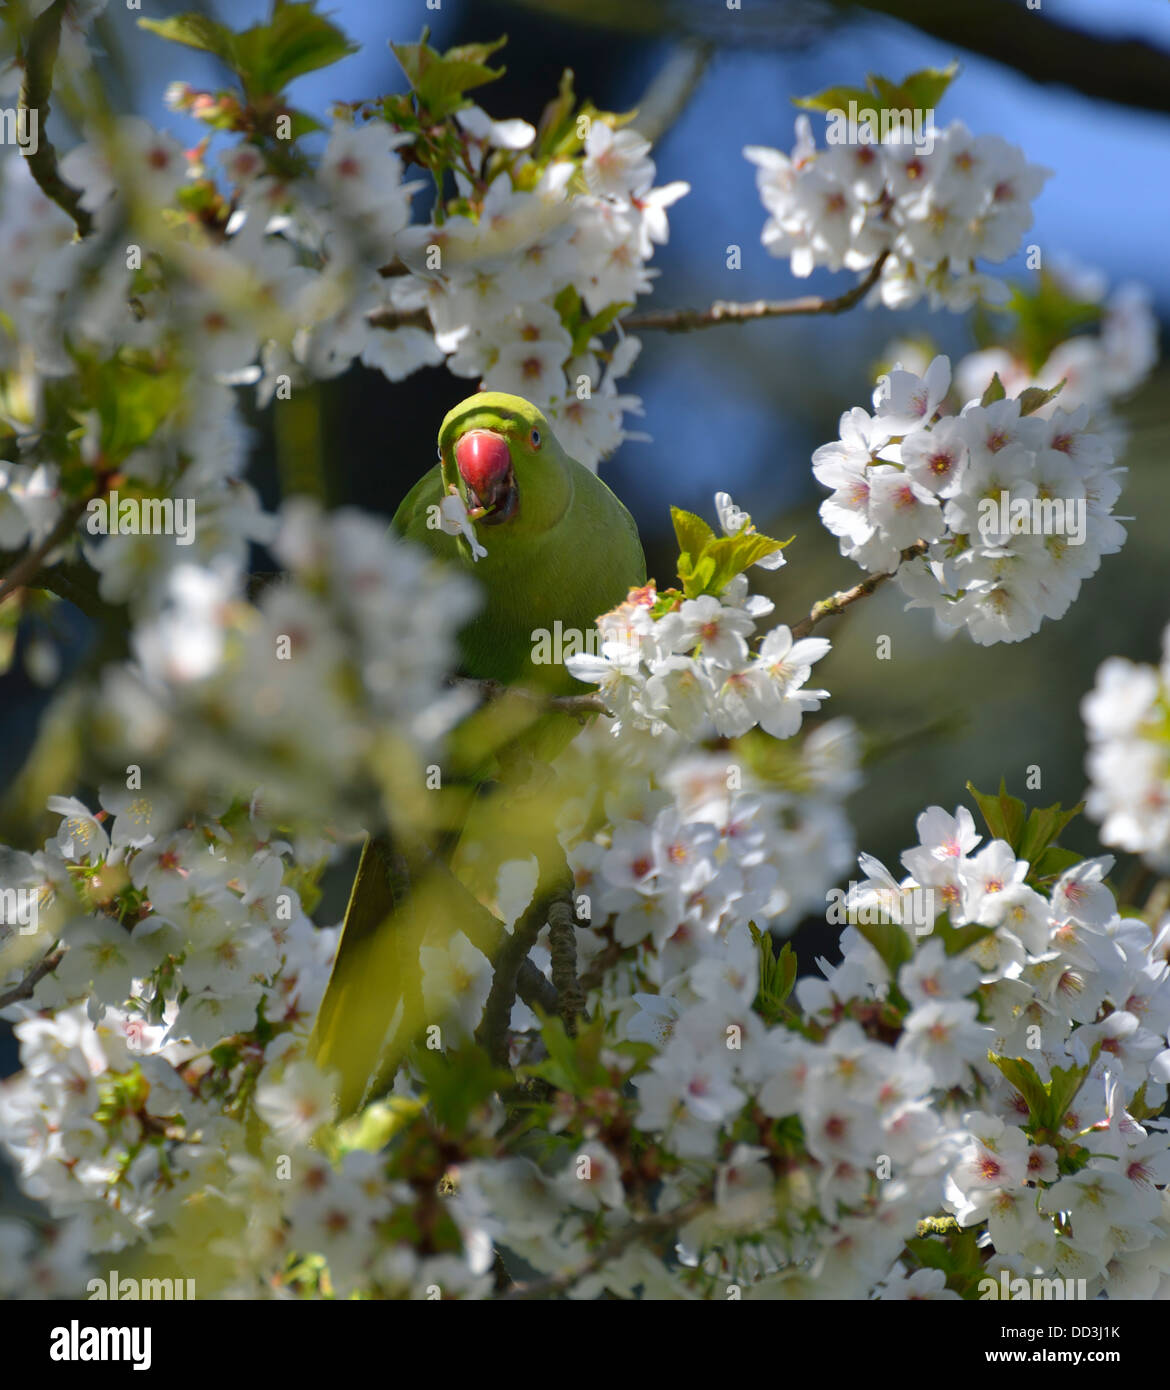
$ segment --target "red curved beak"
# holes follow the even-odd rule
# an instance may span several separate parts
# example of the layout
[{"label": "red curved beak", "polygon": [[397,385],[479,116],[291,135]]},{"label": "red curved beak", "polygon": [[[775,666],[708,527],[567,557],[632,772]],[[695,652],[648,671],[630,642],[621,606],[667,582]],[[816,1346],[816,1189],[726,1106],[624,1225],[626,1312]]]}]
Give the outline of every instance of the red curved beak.
[{"label": "red curved beak", "polygon": [[514,514],[519,501],[509,448],[505,438],[491,430],[477,429],[464,434],[456,443],[454,452],[457,468],[466,485],[472,505],[485,507],[488,511],[481,519],[485,525],[497,524]]}]

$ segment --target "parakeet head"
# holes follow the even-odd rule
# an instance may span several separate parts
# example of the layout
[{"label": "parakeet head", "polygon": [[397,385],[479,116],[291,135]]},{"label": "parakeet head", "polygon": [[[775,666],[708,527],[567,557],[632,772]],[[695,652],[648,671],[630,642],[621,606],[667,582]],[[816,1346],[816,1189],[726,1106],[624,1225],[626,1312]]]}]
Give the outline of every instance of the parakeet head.
[{"label": "parakeet head", "polygon": [[439,453],[445,483],[459,486],[470,509],[485,508],[478,525],[507,527],[509,532],[540,531],[555,523],[572,499],[572,484],[564,466],[567,461],[540,409],[520,397],[485,391],[467,398],[448,413],[439,432]]}]

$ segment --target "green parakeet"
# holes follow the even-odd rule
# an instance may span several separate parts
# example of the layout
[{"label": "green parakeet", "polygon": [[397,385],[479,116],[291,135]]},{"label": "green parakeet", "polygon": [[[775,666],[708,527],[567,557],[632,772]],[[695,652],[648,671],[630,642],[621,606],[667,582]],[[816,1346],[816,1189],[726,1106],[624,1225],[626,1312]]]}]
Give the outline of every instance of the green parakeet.
[{"label": "green parakeet", "polygon": [[[576,686],[560,663],[533,665],[534,631],[553,632],[555,622],[584,634],[592,631],[596,617],[623,601],[630,587],[645,582],[645,561],[633,518],[599,477],[564,453],[540,410],[521,398],[499,393],[481,393],[465,400],[445,417],[439,435],[440,462],[407,494],[393,521],[397,531],[450,561],[454,549],[487,591],[484,609],[461,633],[461,648],[468,675],[566,690]],[[486,555],[475,562],[466,538],[455,542],[435,527],[436,512],[451,486],[457,486],[473,508],[488,508],[478,524]]]},{"label": "green parakeet", "polygon": [[[559,661],[533,661],[540,633],[593,633],[596,618],[622,602],[630,589],[645,583],[645,561],[634,521],[624,506],[598,477],[564,452],[539,408],[516,396],[487,392],[471,396],[448,413],[439,432],[439,461],[412,489],[396,512],[392,527],[447,562],[462,565],[484,589],[484,605],[459,635],[463,674],[553,694],[581,689]],[[348,907],[339,950],[314,1031],[313,1051],[320,1066],[340,1072],[340,1111],[347,1115],[384,1082],[423,1018],[418,1003],[411,1018],[406,992],[418,992],[418,949],[437,918],[442,920],[448,938],[461,928],[473,936],[469,918],[486,911],[445,871],[429,875],[422,892],[405,896],[401,866],[387,837],[375,836],[366,846]],[[487,812],[474,810],[470,819],[517,859],[535,855],[543,878],[556,849],[554,828],[538,802],[526,823],[523,799],[497,791]],[[527,723],[510,743],[530,759],[547,761],[579,728],[570,717],[553,713]],[[475,521],[478,559],[466,537],[448,534],[439,526],[440,507],[455,488]],[[391,1033],[395,1041],[389,1068],[384,1055]],[[454,874],[469,877],[455,855]]]}]

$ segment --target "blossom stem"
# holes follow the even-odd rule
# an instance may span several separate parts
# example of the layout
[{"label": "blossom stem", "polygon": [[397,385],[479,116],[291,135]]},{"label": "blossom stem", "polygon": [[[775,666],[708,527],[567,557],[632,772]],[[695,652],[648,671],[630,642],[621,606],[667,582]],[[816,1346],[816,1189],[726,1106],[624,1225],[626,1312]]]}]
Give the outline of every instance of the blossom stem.
[{"label": "blossom stem", "polygon": [[484,680],[462,677],[452,677],[450,684],[475,689],[489,701],[507,696],[514,696],[534,702],[549,710],[571,715],[582,720],[590,714],[608,714],[610,709],[600,694],[586,694],[571,696],[544,696],[536,692],[517,687],[508,686],[493,680]]},{"label": "blossom stem", "polygon": [[676,309],[652,310],[628,316],[620,321],[623,328],[630,331],[655,330],[670,332],[687,332],[726,323],[739,323],[779,317],[839,314],[855,306],[876,284],[889,253],[883,251],[865,277],[850,290],[837,297],[805,296],[783,301],[758,300],[747,302],[717,301],[706,309]]},{"label": "blossom stem", "polygon": [[0,993],[0,1011],[15,1003],[31,998],[39,981],[57,968],[66,952],[62,947],[49,952],[27,973],[23,980],[4,993]]},{"label": "blossom stem", "polygon": [[[848,590],[840,591],[815,603],[807,616],[793,625],[790,630],[794,640],[805,637],[825,618],[838,615],[857,602],[871,594],[886,581],[897,574],[896,570],[871,575]],[[901,552],[899,564],[927,553],[927,543],[921,540]]]}]

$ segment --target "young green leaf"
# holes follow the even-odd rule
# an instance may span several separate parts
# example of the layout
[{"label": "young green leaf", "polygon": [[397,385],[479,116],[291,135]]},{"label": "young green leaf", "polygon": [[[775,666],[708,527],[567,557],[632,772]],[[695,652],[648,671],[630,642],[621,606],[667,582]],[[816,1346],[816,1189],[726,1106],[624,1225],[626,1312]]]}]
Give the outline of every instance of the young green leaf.
[{"label": "young green leaf", "polygon": [[391,42],[390,46],[408,78],[420,104],[432,119],[438,121],[472,103],[466,94],[469,90],[495,80],[505,73],[504,67],[492,68],[486,60],[506,43],[506,35],[491,43],[461,45],[441,54],[426,42],[427,30],[418,44],[398,44]]},{"label": "young green leaf", "polygon": [[1030,864],[1035,863],[1058,838],[1063,830],[1083,809],[1086,804],[1082,801],[1070,810],[1064,810],[1059,803],[1045,809],[1036,808],[1031,811],[1021,836],[1018,852],[1019,858],[1028,860]]},{"label": "young green leaf", "polygon": [[1008,1057],[989,1053],[989,1059],[1024,1099],[1028,1105],[1032,1123],[1042,1128],[1046,1127],[1048,1096],[1044,1084],[1032,1065],[1024,1059]]},{"label": "young green leaf", "polygon": [[1005,784],[1002,778],[999,793],[994,796],[981,793],[969,782],[965,785],[975,799],[993,838],[1004,840],[1015,850],[1019,844],[1025,822],[1026,810],[1024,802],[1007,794]]},{"label": "young green leaf", "polygon": [[1054,387],[1044,388],[1037,386],[1029,387],[1020,393],[1019,399],[1021,416],[1026,416],[1034,413],[1057,397],[1067,382],[1067,378],[1063,378]]}]

